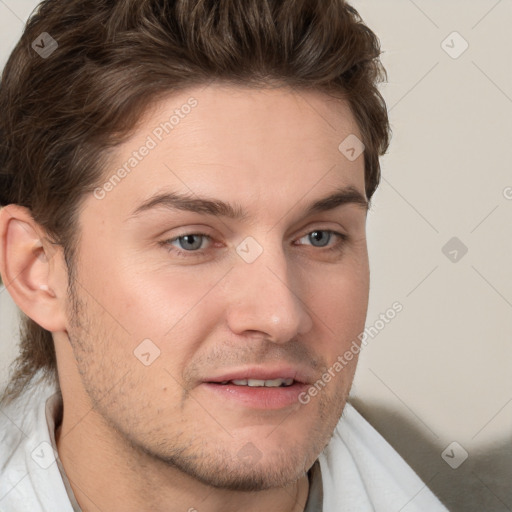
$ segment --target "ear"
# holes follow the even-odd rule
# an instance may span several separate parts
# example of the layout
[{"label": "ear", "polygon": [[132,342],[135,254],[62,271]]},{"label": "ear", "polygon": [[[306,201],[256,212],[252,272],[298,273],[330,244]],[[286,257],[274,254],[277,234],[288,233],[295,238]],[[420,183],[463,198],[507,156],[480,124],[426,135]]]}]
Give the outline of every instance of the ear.
[{"label": "ear", "polygon": [[29,317],[46,330],[53,332],[66,330],[67,270],[61,247],[50,242],[44,229],[33,219],[29,209],[18,205],[11,204],[0,209],[0,271],[4,284],[18,307]]}]

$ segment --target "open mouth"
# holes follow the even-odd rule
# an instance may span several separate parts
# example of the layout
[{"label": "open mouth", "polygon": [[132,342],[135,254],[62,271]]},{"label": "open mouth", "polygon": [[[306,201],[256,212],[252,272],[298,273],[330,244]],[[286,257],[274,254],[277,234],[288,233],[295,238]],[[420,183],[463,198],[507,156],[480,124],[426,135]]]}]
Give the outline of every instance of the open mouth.
[{"label": "open mouth", "polygon": [[259,387],[269,387],[273,388],[282,387],[287,387],[292,386],[295,382],[293,378],[279,378],[275,379],[268,380],[252,379],[238,379],[219,382],[214,382],[211,384],[226,385],[230,384],[238,386]]},{"label": "open mouth", "polygon": [[212,405],[217,404],[224,410],[231,410],[238,414],[238,407],[262,410],[277,410],[287,408],[296,408],[300,404],[299,397],[314,380],[315,374],[306,366],[292,365],[281,362],[265,366],[247,366],[243,367],[218,369],[217,374],[206,377],[198,387],[201,394],[205,393],[206,401],[212,400]]},{"label": "open mouth", "polygon": [[204,382],[204,389],[214,393],[215,396],[221,397],[223,407],[231,407],[231,404],[238,404],[247,407],[258,409],[279,409],[290,406],[296,406],[298,402],[298,395],[306,389],[307,385],[291,377],[286,378],[262,379],[250,379],[252,378],[211,381]]}]

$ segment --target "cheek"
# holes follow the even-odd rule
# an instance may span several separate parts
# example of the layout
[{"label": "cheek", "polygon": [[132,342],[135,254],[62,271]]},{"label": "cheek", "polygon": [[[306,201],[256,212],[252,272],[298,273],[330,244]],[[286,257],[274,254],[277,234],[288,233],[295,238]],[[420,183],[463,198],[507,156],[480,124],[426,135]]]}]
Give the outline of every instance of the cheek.
[{"label": "cheek", "polygon": [[[117,256],[112,252],[109,257],[88,261],[88,269],[87,282],[91,284],[91,295],[107,307],[113,318],[136,339],[153,338],[163,338],[184,318],[204,294],[204,283],[175,274],[171,275],[164,275],[147,268],[142,264],[137,265],[124,259],[122,255]],[[95,272],[93,268],[100,268],[100,272]]]},{"label": "cheek", "polygon": [[323,287],[319,284],[311,290],[311,299],[309,303],[317,319],[316,324],[325,334],[331,358],[336,357],[347,349],[364,329],[368,305],[369,287],[369,278],[367,269],[363,265],[358,268],[339,272],[338,276],[331,274],[329,279],[323,282]]},{"label": "cheek", "polygon": [[[223,302],[213,293],[207,293],[214,285],[218,277],[196,278],[191,271],[164,275],[157,272],[143,271],[139,268],[120,266],[112,269],[108,290],[105,290],[104,302],[110,304],[109,311],[116,321],[106,318],[117,341],[115,346],[111,346],[111,350],[124,353],[129,365],[134,365],[135,376],[148,369],[144,382],[146,387],[156,390],[168,386],[167,394],[175,396],[176,383],[183,384],[183,370],[215,329],[224,311]],[[148,354],[151,362],[149,367],[143,367],[136,358],[136,354]]]}]

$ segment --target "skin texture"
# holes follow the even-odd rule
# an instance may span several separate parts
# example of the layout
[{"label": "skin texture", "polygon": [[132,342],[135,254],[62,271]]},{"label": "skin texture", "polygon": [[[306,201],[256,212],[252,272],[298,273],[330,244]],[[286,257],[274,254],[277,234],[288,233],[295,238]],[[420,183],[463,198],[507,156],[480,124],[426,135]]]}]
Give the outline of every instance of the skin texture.
[{"label": "skin texture", "polygon": [[[80,238],[72,296],[68,296],[67,273],[61,250],[45,243],[44,232],[23,208],[12,205],[0,211],[2,270],[12,296],[24,312],[54,334],[64,407],[63,423],[57,434],[58,451],[78,502],[84,511],[112,510],[139,511],[301,511],[309,493],[306,473],[329,440],[340,417],[353,379],[357,356],[305,405],[298,402],[275,410],[253,408],[209,391],[202,381],[232,370],[252,367],[301,366],[311,383],[318,380],[363,330],[367,310],[369,282],[365,208],[353,203],[305,217],[306,206],[342,187],[351,186],[365,196],[363,155],[351,162],[337,148],[350,133],[362,138],[347,104],[320,93],[277,89],[252,89],[223,84],[191,88],[162,100],[146,113],[133,137],[111,154],[104,180],[108,180],[173,112],[193,97],[198,104],[120,181],[100,199],[88,194],[80,213]],[[214,198],[239,205],[248,211],[247,219],[237,220],[159,207],[131,217],[133,210],[146,199],[164,190]],[[237,246],[250,235],[263,251],[249,264],[236,251]],[[145,352],[160,355],[146,366],[134,354],[143,340],[149,339]],[[209,235],[195,242],[200,250],[175,237],[198,233]],[[348,235],[347,241],[326,233],[330,230]],[[318,243],[307,234],[324,230]]]}]

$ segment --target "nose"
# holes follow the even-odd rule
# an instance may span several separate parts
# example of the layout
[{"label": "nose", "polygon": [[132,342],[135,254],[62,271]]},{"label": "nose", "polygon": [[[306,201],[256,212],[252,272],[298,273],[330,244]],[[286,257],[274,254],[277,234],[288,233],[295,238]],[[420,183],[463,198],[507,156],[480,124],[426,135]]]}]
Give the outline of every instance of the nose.
[{"label": "nose", "polygon": [[309,305],[304,296],[306,283],[301,283],[299,270],[294,273],[293,269],[282,250],[276,249],[271,251],[267,247],[255,261],[248,263],[240,258],[229,277],[229,290],[230,298],[227,314],[227,322],[233,332],[240,335],[247,334],[263,336],[270,341],[276,343],[286,343],[298,335],[308,333],[311,329],[313,324],[309,309]]}]

